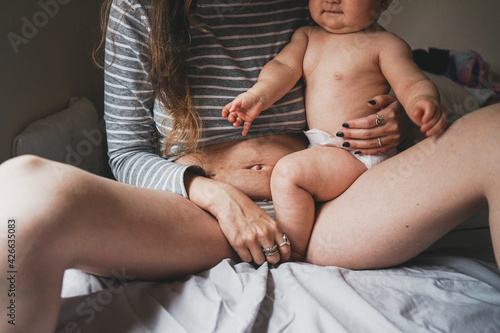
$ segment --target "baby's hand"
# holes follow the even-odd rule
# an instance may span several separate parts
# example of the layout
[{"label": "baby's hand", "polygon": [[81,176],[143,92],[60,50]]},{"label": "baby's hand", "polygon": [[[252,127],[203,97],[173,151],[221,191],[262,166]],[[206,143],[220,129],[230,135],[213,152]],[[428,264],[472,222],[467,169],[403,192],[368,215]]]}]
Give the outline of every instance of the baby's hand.
[{"label": "baby's hand", "polygon": [[427,137],[438,134],[444,130],[447,126],[446,119],[446,115],[444,107],[436,100],[432,98],[421,98],[412,105],[411,109],[409,114],[414,123],[415,123],[421,127],[421,132],[426,134]]},{"label": "baby's hand", "polygon": [[252,122],[263,110],[263,105],[259,97],[252,93],[248,91],[239,95],[231,102],[224,107],[222,111],[222,117],[227,118],[229,122],[232,122],[234,127],[238,127],[244,122],[242,134],[244,137],[248,132]]}]

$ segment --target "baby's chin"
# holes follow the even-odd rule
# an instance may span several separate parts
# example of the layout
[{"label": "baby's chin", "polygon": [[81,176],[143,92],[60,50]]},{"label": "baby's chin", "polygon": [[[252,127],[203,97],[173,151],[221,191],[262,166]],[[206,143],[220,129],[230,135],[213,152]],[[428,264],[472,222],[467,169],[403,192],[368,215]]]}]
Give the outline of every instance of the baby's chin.
[{"label": "baby's chin", "polygon": [[376,25],[376,22],[374,21],[365,26],[360,27],[358,26],[348,26],[336,27],[325,25],[321,25],[322,28],[328,32],[332,33],[333,34],[347,34],[359,32],[365,30],[374,25]]}]

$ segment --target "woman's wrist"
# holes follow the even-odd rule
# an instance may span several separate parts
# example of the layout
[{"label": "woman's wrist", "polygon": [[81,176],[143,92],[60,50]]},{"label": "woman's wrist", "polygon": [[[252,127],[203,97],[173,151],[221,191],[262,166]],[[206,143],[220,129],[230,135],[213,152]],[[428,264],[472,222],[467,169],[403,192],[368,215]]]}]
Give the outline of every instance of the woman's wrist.
[{"label": "woman's wrist", "polygon": [[188,196],[191,201],[201,208],[207,211],[216,217],[223,208],[221,207],[229,201],[229,191],[236,190],[231,185],[188,172],[185,173],[185,185]]}]

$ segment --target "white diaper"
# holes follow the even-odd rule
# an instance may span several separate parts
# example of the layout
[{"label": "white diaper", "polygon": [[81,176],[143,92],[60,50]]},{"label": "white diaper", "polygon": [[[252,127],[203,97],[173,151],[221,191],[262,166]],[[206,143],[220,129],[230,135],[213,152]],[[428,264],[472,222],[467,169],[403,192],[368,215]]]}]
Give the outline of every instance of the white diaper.
[{"label": "white diaper", "polygon": [[369,169],[373,166],[379,163],[396,154],[396,148],[389,150],[389,151],[372,155],[355,154],[356,149],[347,148],[342,146],[344,139],[339,137],[333,136],[328,133],[316,128],[309,130],[304,132],[308,139],[310,143],[308,147],[310,148],[315,147],[338,147],[350,152],[350,153],[364,164]]}]

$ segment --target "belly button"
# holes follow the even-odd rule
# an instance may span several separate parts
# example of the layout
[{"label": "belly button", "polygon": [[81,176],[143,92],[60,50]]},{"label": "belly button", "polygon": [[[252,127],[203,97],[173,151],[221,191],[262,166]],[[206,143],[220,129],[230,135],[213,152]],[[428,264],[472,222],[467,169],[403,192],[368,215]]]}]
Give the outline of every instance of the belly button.
[{"label": "belly button", "polygon": [[258,170],[256,171],[262,170],[262,165],[255,165],[250,168],[252,170]]}]

